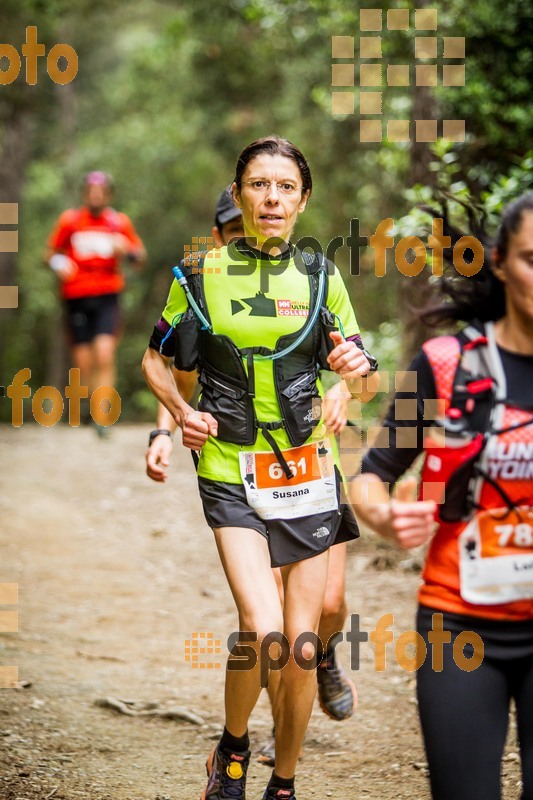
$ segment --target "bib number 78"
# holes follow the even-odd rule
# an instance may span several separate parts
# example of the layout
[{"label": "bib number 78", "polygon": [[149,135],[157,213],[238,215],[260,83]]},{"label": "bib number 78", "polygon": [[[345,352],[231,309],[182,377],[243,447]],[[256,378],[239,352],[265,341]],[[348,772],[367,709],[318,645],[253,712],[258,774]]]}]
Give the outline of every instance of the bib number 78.
[{"label": "bib number 78", "polygon": [[498,542],[500,547],[512,546],[525,547],[529,547],[533,546],[533,529],[531,525],[527,523],[519,523],[515,525],[506,524],[495,526],[495,531],[498,536]]}]

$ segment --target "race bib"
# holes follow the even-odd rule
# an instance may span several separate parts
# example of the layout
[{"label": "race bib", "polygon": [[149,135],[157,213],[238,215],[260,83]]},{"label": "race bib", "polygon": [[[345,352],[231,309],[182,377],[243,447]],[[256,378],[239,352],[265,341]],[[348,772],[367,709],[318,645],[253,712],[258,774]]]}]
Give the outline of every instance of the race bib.
[{"label": "race bib", "polygon": [[463,599],[471,603],[485,605],[505,603],[533,598],[533,509],[529,507],[521,507],[517,510],[510,511],[503,509],[482,512],[471,521],[459,537],[460,591]]},{"label": "race bib", "polygon": [[103,231],[82,231],[73,233],[71,240],[74,256],[81,259],[97,258],[108,259],[113,257],[114,249],[114,233]]},{"label": "race bib", "polygon": [[338,509],[335,469],[329,441],[325,440],[282,451],[293,476],[290,480],[286,477],[273,451],[261,452],[244,451],[239,454],[241,475],[249,506],[263,519],[292,519]]}]

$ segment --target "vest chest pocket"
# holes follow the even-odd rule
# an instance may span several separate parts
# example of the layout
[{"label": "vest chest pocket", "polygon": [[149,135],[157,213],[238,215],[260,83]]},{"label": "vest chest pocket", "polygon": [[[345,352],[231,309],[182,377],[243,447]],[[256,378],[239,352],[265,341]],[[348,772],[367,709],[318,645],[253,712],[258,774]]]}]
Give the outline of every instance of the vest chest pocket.
[{"label": "vest chest pocket", "polygon": [[185,371],[191,371],[195,369],[197,364],[199,355],[198,344],[198,321],[193,311],[189,307],[176,327],[174,332],[175,342],[175,351],[174,362],[177,369]]},{"label": "vest chest pocket", "polygon": [[255,443],[256,433],[253,405],[246,388],[232,382],[225,376],[218,373],[213,370],[204,368],[200,373],[199,380],[202,387],[202,391],[198,407],[200,411],[211,413],[218,423],[218,436],[223,441],[243,445],[249,445]]},{"label": "vest chest pocket", "polygon": [[[293,445],[298,446],[307,440],[321,417],[321,400],[317,386],[317,373],[315,369],[294,379],[282,386],[280,399],[284,419],[288,422],[287,429]],[[296,441],[295,431],[299,433]]]}]

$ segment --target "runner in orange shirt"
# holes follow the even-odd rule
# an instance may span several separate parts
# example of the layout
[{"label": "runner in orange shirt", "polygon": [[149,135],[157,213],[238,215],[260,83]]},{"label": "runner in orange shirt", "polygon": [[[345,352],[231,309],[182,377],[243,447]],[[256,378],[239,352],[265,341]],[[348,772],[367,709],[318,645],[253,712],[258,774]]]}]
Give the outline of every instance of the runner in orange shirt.
[{"label": "runner in orange shirt", "polygon": [[80,371],[81,383],[89,387],[89,392],[100,385],[115,386],[115,354],[120,335],[119,296],[126,284],[120,268],[121,262],[125,258],[141,269],[146,258],[144,247],[129,218],[109,206],[113,188],[111,177],[106,172],[94,171],[84,177],[84,205],[77,209],[67,209],[59,218],[48,240],[46,261],[59,279],[61,296],[65,305],[67,327],[73,363]]},{"label": "runner in orange shirt", "polygon": [[[372,448],[363,459],[362,472],[352,486],[352,500],[359,520],[403,548],[429,544],[419,595],[417,655],[425,656],[417,670],[418,707],[428,760],[433,800],[501,800],[501,763],[508,729],[510,701],[514,700],[522,766],[522,800],[533,800],[533,255],[533,192],[528,192],[505,208],[495,242],[487,242],[484,265],[475,275],[442,279],[443,303],[426,311],[422,318],[435,325],[460,321],[468,325],[457,333],[428,340],[410,364],[411,385],[397,392],[383,425],[389,437],[386,446]],[[390,500],[388,490],[424,451],[420,501],[410,497],[407,481],[401,481],[395,499]],[[436,398],[444,411],[441,421],[431,422]],[[462,236],[452,228],[445,230],[453,247]],[[406,408],[408,402],[416,412],[416,422]]]}]

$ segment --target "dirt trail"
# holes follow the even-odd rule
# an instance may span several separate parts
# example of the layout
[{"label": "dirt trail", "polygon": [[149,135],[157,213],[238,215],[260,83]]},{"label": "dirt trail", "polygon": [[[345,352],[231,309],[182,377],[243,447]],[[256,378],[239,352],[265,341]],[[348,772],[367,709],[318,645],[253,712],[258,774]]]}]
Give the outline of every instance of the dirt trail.
[{"label": "dirt trail", "polygon": [[[236,626],[233,602],[221,571],[211,533],[201,513],[190,455],[177,445],[168,485],[158,486],[144,475],[144,450],[148,427],[118,425],[107,442],[99,440],[92,429],[46,428],[26,424],[17,431],[3,424],[0,435],[3,468],[0,478],[0,583],[19,583],[19,632],[0,635],[0,665],[18,665],[20,681],[31,682],[27,687],[0,692],[0,800],[190,800],[200,797],[204,782],[204,759],[218,735],[222,718],[223,668],[193,669],[185,659],[185,644],[193,632],[212,632],[223,644]],[[361,645],[361,669],[354,675],[359,691],[359,711],[349,722],[333,723],[315,705],[297,783],[299,800],[388,800],[429,799],[411,675],[394,663],[394,648],[389,645],[386,671],[375,672],[373,646]],[[362,630],[370,631],[383,613],[395,613],[394,635],[412,628],[417,575],[401,567],[377,572],[371,565],[376,545],[372,539],[350,545],[348,569],[348,601],[350,612],[360,614]],[[106,696],[188,709],[203,718],[203,725],[146,716],[125,716],[94,704]],[[256,749],[268,735],[271,721],[265,692],[251,723],[252,748]],[[507,800],[518,798],[515,734],[511,731],[504,773]],[[260,799],[270,771],[253,761],[250,771],[248,800]],[[340,645],[345,665],[349,664],[348,644]],[[217,656],[207,655],[204,663],[215,663]]]}]

